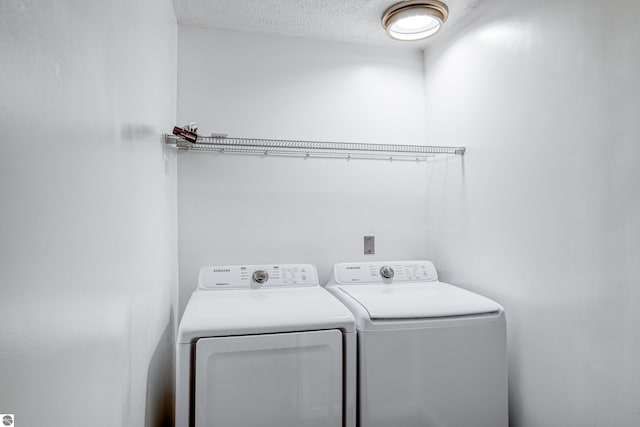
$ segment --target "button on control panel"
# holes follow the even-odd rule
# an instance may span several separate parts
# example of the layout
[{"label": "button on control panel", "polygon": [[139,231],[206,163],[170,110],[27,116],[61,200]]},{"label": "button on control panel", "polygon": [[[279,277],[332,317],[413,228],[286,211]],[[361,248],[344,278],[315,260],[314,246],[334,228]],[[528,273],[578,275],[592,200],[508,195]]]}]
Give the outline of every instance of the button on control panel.
[{"label": "button on control panel", "polygon": [[437,273],[434,264],[428,261],[403,261],[399,262],[380,262],[364,263],[336,264],[335,269],[336,281],[341,284],[358,283],[375,283],[437,281],[438,279]]},{"label": "button on control panel", "polygon": [[204,267],[200,271],[198,288],[203,289],[218,289],[267,288],[309,286],[318,285],[317,271],[314,266],[307,264],[282,264],[280,265],[245,265]]}]

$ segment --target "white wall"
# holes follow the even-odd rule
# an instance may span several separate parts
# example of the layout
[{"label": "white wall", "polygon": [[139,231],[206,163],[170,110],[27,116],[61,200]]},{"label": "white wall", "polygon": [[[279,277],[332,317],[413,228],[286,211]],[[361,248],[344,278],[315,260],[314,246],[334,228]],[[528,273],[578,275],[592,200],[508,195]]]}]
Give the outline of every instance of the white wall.
[{"label": "white wall", "polygon": [[[294,159],[222,156],[211,153],[180,153],[178,162],[180,299],[181,312],[195,286],[199,268],[206,265],[246,263],[308,262],[317,265],[322,281],[326,280],[333,263],[363,259],[363,235],[376,235],[376,254],[369,259],[422,258],[425,254],[425,214],[427,171],[425,164],[312,159]],[[178,116],[180,123],[198,121],[202,133],[220,131],[242,137],[279,138],[409,144],[425,144],[423,63],[421,52],[394,51],[381,48],[179,26]]]},{"label": "white wall", "polygon": [[177,240],[175,227],[176,152],[163,150],[160,134],[175,121],[176,27],[171,1],[31,1],[7,0],[0,5],[0,127],[3,133],[0,169],[0,413],[15,413],[17,426],[161,426],[172,422],[172,366],[177,272]]},{"label": "white wall", "polygon": [[640,178],[640,97],[639,3],[635,1],[551,1],[496,0],[484,2],[458,34],[446,34],[426,52],[427,139],[442,144],[467,144],[464,171],[435,163],[428,178],[427,255],[437,263],[444,278],[489,295],[505,305],[509,321],[511,416],[513,426],[640,426],[640,193],[637,188]]}]

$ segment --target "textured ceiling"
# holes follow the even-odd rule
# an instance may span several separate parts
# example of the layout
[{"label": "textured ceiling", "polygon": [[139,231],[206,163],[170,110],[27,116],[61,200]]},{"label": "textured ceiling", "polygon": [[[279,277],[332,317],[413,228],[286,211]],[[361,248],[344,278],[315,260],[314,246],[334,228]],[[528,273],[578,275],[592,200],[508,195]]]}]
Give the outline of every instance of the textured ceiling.
[{"label": "textured ceiling", "polygon": [[[390,0],[173,0],[177,19],[180,24],[214,28],[234,29],[243,31],[298,36],[314,39],[379,44],[404,48],[423,48],[431,41],[408,42],[398,42],[389,39],[380,24],[381,16],[386,9],[398,1]],[[449,7],[450,15],[443,31],[451,29],[482,0],[445,0]]]}]

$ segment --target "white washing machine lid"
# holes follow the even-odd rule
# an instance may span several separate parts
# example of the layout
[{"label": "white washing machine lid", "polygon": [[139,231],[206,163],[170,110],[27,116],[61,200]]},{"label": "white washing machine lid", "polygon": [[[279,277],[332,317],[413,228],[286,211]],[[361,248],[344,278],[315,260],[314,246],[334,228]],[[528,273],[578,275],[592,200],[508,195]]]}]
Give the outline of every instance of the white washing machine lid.
[{"label": "white washing machine lid", "polygon": [[480,314],[495,313],[501,311],[501,306],[487,298],[469,291],[438,281],[428,282],[400,284],[387,284],[343,285],[337,286],[340,290],[351,297],[366,309],[371,319],[413,319],[476,315]]}]

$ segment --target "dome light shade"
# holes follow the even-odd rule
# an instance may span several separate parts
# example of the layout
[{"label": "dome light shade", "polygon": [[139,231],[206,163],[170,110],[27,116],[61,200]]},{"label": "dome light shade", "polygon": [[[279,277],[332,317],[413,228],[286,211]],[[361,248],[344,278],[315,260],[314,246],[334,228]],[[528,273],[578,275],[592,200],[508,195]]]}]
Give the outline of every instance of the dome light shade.
[{"label": "dome light shade", "polygon": [[394,39],[404,41],[409,41],[420,40],[431,36],[438,33],[448,16],[448,7],[442,2],[435,0],[413,0],[395,4],[386,10],[382,18],[382,24],[389,36]]}]

